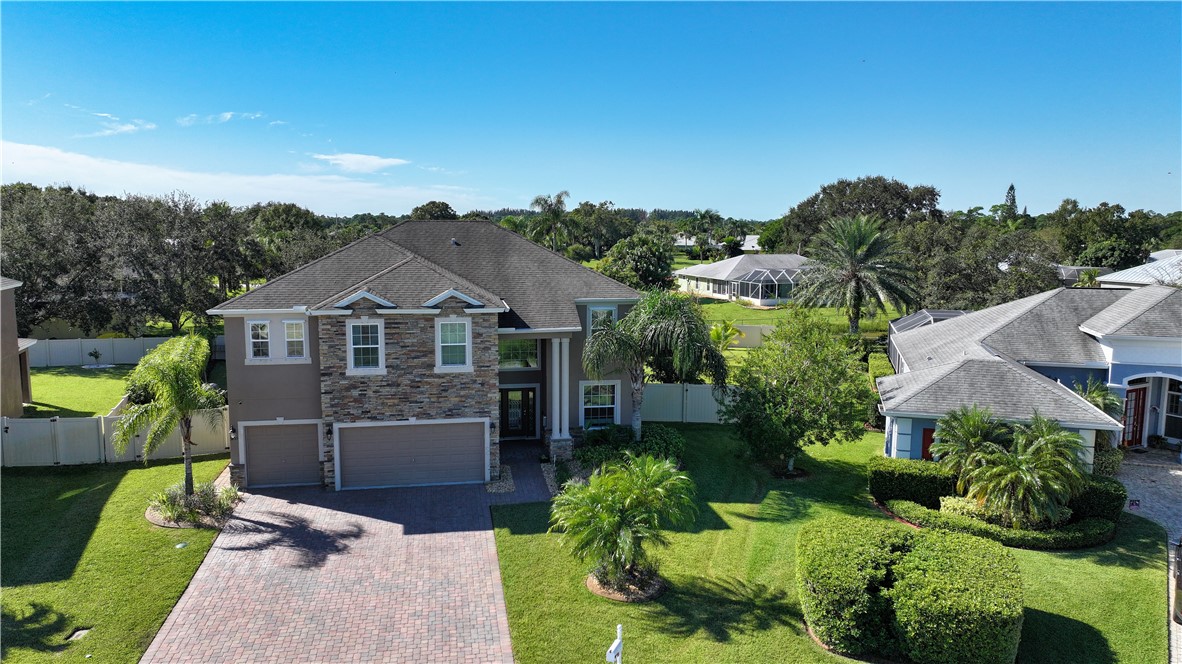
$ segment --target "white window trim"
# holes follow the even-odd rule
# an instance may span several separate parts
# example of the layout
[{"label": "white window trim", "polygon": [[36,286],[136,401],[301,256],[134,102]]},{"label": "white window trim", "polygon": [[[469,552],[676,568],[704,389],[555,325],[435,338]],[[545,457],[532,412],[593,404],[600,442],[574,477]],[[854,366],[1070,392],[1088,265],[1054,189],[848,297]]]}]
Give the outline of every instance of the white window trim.
[{"label": "white window trim", "polygon": [[611,311],[613,322],[618,321],[618,307],[615,305],[588,305],[587,310],[587,327],[586,331],[589,336],[593,331],[593,320],[594,316],[593,312],[598,311]]},{"label": "white window trim", "polygon": [[615,389],[615,398],[613,424],[619,425],[621,416],[621,399],[623,398],[620,380],[604,380],[600,381],[580,381],[578,397],[579,401],[578,411],[579,413],[579,426],[586,429],[585,420],[585,388],[589,386],[602,385],[612,385]]},{"label": "white window trim", "polygon": [[[435,373],[460,373],[473,371],[473,359],[472,328],[471,317],[454,317],[436,318],[435,323]],[[465,323],[465,334],[466,364],[445,366],[442,362],[441,328],[444,323]]]},{"label": "white window trim", "polygon": [[[283,358],[289,360],[303,360],[309,357],[306,321],[302,320],[288,319],[281,321],[283,328],[284,353]],[[296,356],[287,354],[287,347],[290,340],[288,336],[287,325],[292,324],[300,325],[301,333],[300,339],[303,349],[303,354]]]},{"label": "white window trim", "polygon": [[[271,340],[272,324],[270,320],[256,320],[246,320],[245,330],[246,340],[246,352],[245,354],[247,362],[255,362],[264,363],[271,359]],[[255,340],[252,337],[252,327],[256,325],[265,325],[267,332],[267,355],[263,357],[255,357],[253,353]]]},{"label": "white window trim", "polygon": [[[498,370],[504,372],[514,372],[541,371],[541,360],[542,350],[540,346],[541,339],[531,339],[535,344],[535,352],[539,362],[538,366],[530,367],[505,367],[500,365],[499,353],[500,349],[498,342]],[[512,339],[505,339],[502,341],[520,341]]]},{"label": "white window trim", "polygon": [[[387,373],[386,365],[384,335],[384,320],[380,318],[376,319],[364,317],[357,319],[347,319],[346,324],[346,356],[347,366],[346,375],[352,376],[369,375],[383,375]],[[353,363],[353,355],[352,328],[357,325],[378,325],[378,357],[379,363],[378,367],[370,367],[354,368]]]}]

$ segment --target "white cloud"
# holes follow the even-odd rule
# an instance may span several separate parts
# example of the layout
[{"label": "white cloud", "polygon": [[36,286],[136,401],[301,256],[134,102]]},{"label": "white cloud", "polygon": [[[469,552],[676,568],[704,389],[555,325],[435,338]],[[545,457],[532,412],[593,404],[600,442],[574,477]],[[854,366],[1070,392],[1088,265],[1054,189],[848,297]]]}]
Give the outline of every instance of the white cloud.
[{"label": "white cloud", "polygon": [[134,119],[129,122],[121,122],[114,116],[107,114],[99,114],[97,113],[93,115],[111,119],[102,123],[103,129],[92,133],[76,135],[75,138],[87,138],[104,137],[125,134],[136,133],[140,131],[154,130],[158,127],[153,123],[138,119]]},{"label": "white cloud", "polygon": [[199,121],[199,117],[195,114],[192,114],[176,119],[177,124],[183,127],[191,126]]},{"label": "white cloud", "polygon": [[310,154],[315,159],[325,161],[337,167],[343,171],[351,173],[372,173],[387,167],[403,165],[411,163],[407,160],[352,153],[339,153],[331,155],[321,154]]},{"label": "white cloud", "polygon": [[257,120],[267,117],[263,112],[230,112],[228,111],[215,114],[202,116],[197,114],[190,114],[176,119],[176,123],[180,126],[184,127],[188,127],[200,124],[206,125],[211,124],[220,124],[228,122],[236,118],[248,120]]},{"label": "white cloud", "polygon": [[437,166],[418,166],[419,169],[429,172],[443,175],[456,176],[466,174],[466,171],[456,171]]},{"label": "white cloud", "polygon": [[427,201],[446,198],[456,209],[487,208],[504,204],[470,189],[440,186],[399,186],[332,174],[248,174],[200,172],[100,158],[50,147],[2,141],[0,145],[4,155],[3,182],[28,182],[39,185],[70,184],[100,195],[120,195],[127,193],[162,195],[177,190],[185,191],[199,200],[225,200],[234,205],[248,205],[256,202],[279,201],[296,203],[321,214],[345,216],[363,212],[403,213]]},{"label": "white cloud", "polygon": [[269,126],[277,126],[290,124],[288,122],[280,120],[276,120],[269,122]]}]

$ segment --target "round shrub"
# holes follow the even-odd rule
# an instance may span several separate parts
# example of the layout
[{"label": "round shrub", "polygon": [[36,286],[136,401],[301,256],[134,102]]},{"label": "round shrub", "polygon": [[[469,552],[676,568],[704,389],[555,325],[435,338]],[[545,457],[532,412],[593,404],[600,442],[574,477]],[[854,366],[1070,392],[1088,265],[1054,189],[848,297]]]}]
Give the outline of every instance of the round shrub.
[{"label": "round shrub", "polygon": [[1016,660],[1023,621],[1023,593],[1019,568],[1011,553],[998,543],[965,534],[921,530],[913,535],[911,549],[894,568],[895,583],[888,593],[894,608],[896,630],[903,652],[914,661],[922,663],[1009,664]]},{"label": "round shrub", "polygon": [[634,451],[639,455],[650,455],[660,458],[676,459],[680,460],[684,454],[686,441],[680,432],[670,427],[658,424],[647,424],[642,424],[642,436],[638,445],[639,449]]},{"label": "round shrub", "polygon": [[830,517],[809,522],[800,529],[797,544],[797,568],[800,596],[805,619],[818,639],[839,651],[851,655],[872,654],[889,657],[900,653],[892,628],[893,613],[889,599],[884,593],[891,580],[891,570],[909,546],[911,530],[895,522],[848,517]]},{"label": "round shrub", "polygon": [[940,497],[956,495],[956,475],[939,464],[923,460],[902,459],[883,457],[873,457],[868,465],[868,486],[870,494],[880,503],[895,499],[908,500],[933,509],[940,508]]},{"label": "round shrub", "polygon": [[1093,477],[1085,485],[1082,491],[1070,500],[1068,507],[1072,510],[1075,520],[1094,518],[1106,519],[1114,522],[1118,520],[1128,499],[1127,490],[1120,481],[1110,477]]},{"label": "round shrub", "polygon": [[1093,475],[1097,477],[1114,477],[1118,474],[1124,459],[1125,453],[1121,448],[1114,447],[1106,442],[1097,442],[1093,460]]},{"label": "round shrub", "polygon": [[1026,549],[1047,550],[1059,550],[1085,548],[1102,544],[1111,540],[1114,534],[1116,524],[1106,519],[1086,518],[1059,528],[1050,530],[1026,530],[1003,527],[981,521],[971,517],[932,510],[910,501],[892,500],[885,504],[896,516],[921,527],[950,532],[966,533],[993,540],[1007,546]]}]

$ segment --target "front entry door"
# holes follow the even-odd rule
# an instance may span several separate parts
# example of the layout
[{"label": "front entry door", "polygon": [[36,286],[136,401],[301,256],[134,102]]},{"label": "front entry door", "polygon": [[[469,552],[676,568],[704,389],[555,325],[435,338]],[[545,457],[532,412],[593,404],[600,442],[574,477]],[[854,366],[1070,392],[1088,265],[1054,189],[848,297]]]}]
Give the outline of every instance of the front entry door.
[{"label": "front entry door", "polygon": [[1143,433],[1145,409],[1145,401],[1147,393],[1147,388],[1130,389],[1126,392],[1124,416],[1123,421],[1124,427],[1122,445],[1141,445],[1143,440]]},{"label": "front entry door", "polygon": [[501,438],[537,438],[536,423],[536,388],[505,388],[501,390]]},{"label": "front entry door", "polygon": [[922,436],[921,440],[922,444],[921,454],[923,460],[933,460],[933,457],[930,448],[934,441],[934,437],[935,429],[927,428],[922,429]]}]

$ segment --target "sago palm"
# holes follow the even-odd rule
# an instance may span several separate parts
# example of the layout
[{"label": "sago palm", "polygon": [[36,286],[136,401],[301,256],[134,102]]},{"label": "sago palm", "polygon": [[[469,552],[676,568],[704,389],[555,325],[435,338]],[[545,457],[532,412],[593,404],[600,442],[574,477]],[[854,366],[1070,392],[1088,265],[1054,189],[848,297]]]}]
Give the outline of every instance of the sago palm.
[{"label": "sago palm", "polygon": [[551,531],[561,531],[561,541],[578,559],[595,563],[593,574],[606,585],[616,586],[652,571],[645,545],[667,546],[670,541],[662,528],[690,523],[696,514],[694,482],[669,461],[648,456],[635,457],[629,453],[625,462],[606,465],[593,473],[586,484],[570,482],[554,500],[551,510]]},{"label": "sago palm", "polygon": [[931,447],[931,453],[937,457],[942,466],[957,474],[958,479],[957,490],[963,494],[967,488],[967,475],[970,470],[980,465],[982,455],[994,454],[1003,451],[1008,446],[1011,436],[1008,426],[994,418],[990,410],[973,405],[961,407],[948,413],[937,422],[935,441]]},{"label": "sago palm", "polygon": [[916,301],[916,294],[910,283],[912,275],[890,234],[880,228],[880,220],[864,215],[853,217],[839,217],[827,221],[810,246],[808,260],[794,297],[797,302],[809,306],[840,307],[847,313],[850,334],[858,334],[860,318],[884,309],[887,302],[900,311]]},{"label": "sago palm", "polygon": [[179,427],[182,440],[182,452],[184,463],[184,489],[187,496],[194,495],[192,467],[192,419],[202,410],[213,420],[220,418],[220,408],[225,402],[223,392],[215,386],[202,384],[201,377],[209,356],[209,345],[205,339],[191,335],[172,338],[146,354],[133,371],[132,379],[147,386],[153,397],[149,403],[129,405],[116,424],[113,441],[115,449],[122,455],[133,437],[143,431],[143,455],[145,460]]},{"label": "sago palm", "polygon": [[1029,425],[1020,425],[1016,428],[1012,448],[980,456],[981,464],[968,472],[968,496],[977,500],[988,509],[998,511],[1008,516],[1015,527],[1024,528],[1039,524],[1058,522],[1067,503],[1083,486],[1085,474],[1080,455],[1082,441],[1078,435],[1065,430],[1056,422],[1035,413]]}]

